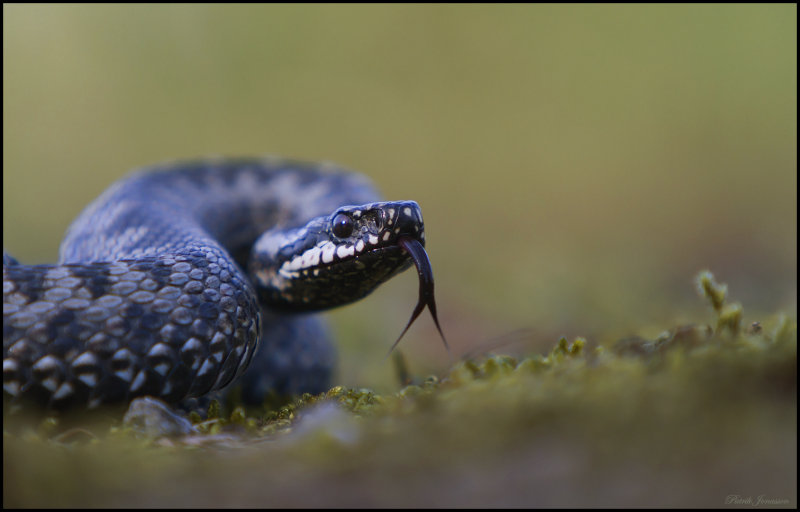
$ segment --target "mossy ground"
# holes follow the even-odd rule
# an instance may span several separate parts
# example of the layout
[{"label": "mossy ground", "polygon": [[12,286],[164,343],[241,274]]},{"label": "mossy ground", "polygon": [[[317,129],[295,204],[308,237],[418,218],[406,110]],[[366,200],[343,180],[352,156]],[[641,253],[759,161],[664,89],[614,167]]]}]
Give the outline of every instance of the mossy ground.
[{"label": "mossy ground", "polygon": [[697,276],[698,289],[710,302],[717,316],[710,325],[680,326],[651,340],[633,336],[605,346],[593,346],[584,339],[559,339],[550,353],[519,358],[499,354],[455,363],[446,375],[419,379],[391,395],[338,387],[318,396],[308,395],[282,406],[268,405],[258,410],[212,404],[206,419],[192,418],[201,434],[177,439],[143,439],[119,424],[119,417],[78,427],[49,418],[33,426],[4,428],[4,506],[572,506],[750,506],[754,504],[793,507],[797,505],[796,322],[783,314],[746,327],[741,325],[742,305],[727,303],[725,289],[707,271]]}]

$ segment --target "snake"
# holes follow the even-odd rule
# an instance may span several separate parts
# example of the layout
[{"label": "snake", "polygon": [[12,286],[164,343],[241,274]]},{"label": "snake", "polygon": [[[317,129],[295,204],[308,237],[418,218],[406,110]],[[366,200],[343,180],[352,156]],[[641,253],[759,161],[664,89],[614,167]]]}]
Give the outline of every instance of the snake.
[{"label": "snake", "polygon": [[243,400],[256,404],[270,393],[317,393],[329,388],[336,356],[335,346],[320,312],[360,300],[395,275],[415,265],[419,276],[419,301],[394,347],[427,306],[446,345],[436,312],[432,271],[426,251],[422,211],[415,201],[384,201],[369,178],[333,164],[270,158],[216,158],[168,162],[136,170],[110,186],[71,223],[60,246],[57,264],[24,265],[3,250],[3,404],[34,403],[49,409],[92,408],[149,396],[173,405],[241,384]]}]

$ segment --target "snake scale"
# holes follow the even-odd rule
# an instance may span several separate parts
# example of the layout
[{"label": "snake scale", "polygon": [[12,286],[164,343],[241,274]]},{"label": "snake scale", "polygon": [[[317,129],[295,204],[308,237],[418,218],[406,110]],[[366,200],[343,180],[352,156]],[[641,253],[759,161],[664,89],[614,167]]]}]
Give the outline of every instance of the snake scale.
[{"label": "snake scale", "polygon": [[415,201],[383,202],[368,178],[330,164],[313,164],[268,158],[264,159],[222,159],[169,163],[136,171],[111,186],[72,222],[60,247],[59,263],[52,265],[22,265],[3,251],[3,355],[4,403],[34,402],[52,409],[99,406],[148,395],[173,404],[242,382],[244,400],[256,403],[268,393],[320,392],[329,385],[336,352],[323,321],[314,312],[358,301],[397,273],[416,265],[420,281],[419,301],[405,330],[427,305],[437,324],[432,273],[424,247],[424,228],[420,208]]}]

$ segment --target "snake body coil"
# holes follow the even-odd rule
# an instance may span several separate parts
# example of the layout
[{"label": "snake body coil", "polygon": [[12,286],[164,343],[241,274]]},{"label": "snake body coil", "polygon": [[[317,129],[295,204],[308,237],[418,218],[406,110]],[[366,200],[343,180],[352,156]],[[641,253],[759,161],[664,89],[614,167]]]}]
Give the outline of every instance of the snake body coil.
[{"label": "snake body coil", "polygon": [[378,194],[366,178],[334,167],[275,160],[220,160],[166,165],[137,172],[111,186],[74,221],[62,242],[58,265],[22,265],[4,253],[3,280],[3,355],[4,401],[30,400],[56,408],[126,401],[146,394],[173,403],[221,389],[244,374],[245,395],[256,401],[270,388],[279,392],[320,391],[329,383],[334,351],[317,316],[307,313],[356,301],[418,259],[402,247],[425,245],[420,208],[412,201],[377,203]]}]

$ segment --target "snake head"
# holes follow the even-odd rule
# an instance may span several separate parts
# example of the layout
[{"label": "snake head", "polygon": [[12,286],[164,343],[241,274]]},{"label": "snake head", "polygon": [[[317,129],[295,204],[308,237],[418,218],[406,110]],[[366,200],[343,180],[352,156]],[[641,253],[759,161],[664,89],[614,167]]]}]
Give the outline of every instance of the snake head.
[{"label": "snake head", "polygon": [[369,294],[380,284],[414,264],[419,274],[419,299],[410,319],[401,334],[392,346],[391,351],[427,305],[446,348],[450,351],[439,324],[435,306],[433,273],[425,249],[424,227],[420,208],[415,201],[400,201],[341,207],[329,216],[315,218],[303,227],[289,230],[274,229],[266,232],[255,243],[249,262],[250,275],[255,277],[257,291],[263,304],[276,309],[303,311],[324,309],[351,303]]},{"label": "snake head", "polygon": [[420,247],[424,246],[424,226],[419,205],[413,201],[397,201],[340,207],[331,214],[313,219],[304,226],[292,229],[272,229],[261,235],[254,245],[248,265],[262,303],[274,309],[300,311],[321,310],[351,303],[366,296],[382,283],[411,266],[411,256],[400,244],[401,239],[415,240]]}]

